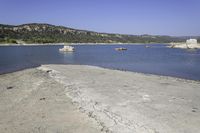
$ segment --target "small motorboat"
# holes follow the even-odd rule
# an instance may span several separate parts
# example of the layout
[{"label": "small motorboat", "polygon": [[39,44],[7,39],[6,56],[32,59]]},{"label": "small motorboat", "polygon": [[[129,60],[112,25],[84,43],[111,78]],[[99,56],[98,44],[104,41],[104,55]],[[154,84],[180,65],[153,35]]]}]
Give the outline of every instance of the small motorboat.
[{"label": "small motorboat", "polygon": [[64,46],[63,48],[59,49],[59,51],[64,52],[73,52],[74,51],[74,47],[70,46]]},{"label": "small motorboat", "polygon": [[126,48],[121,47],[119,48],[115,48],[116,51],[123,51],[128,49]]}]

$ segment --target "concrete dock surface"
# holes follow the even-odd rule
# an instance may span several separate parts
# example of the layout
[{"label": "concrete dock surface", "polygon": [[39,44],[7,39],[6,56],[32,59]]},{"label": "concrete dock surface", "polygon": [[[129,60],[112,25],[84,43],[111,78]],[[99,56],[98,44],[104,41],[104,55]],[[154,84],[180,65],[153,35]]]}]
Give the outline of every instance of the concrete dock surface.
[{"label": "concrete dock surface", "polygon": [[41,132],[78,133],[95,133],[102,132],[125,133],[195,133],[200,132],[200,82],[196,81],[181,79],[170,77],[160,76],[106,69],[92,66],[76,65],[43,65],[43,66],[12,73],[0,75],[0,131],[4,133],[18,132],[22,133],[29,132],[43,133]]}]

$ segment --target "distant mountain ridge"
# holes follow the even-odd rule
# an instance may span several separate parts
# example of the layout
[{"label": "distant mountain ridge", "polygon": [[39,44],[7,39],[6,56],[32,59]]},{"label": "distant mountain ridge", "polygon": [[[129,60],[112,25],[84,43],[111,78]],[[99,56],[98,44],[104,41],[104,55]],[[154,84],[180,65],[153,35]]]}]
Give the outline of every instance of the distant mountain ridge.
[{"label": "distant mountain ridge", "polygon": [[41,23],[29,23],[31,24],[14,25],[10,25],[0,24],[0,43],[22,43],[20,42],[29,43],[161,43],[180,42],[185,41],[185,38],[183,37],[160,36],[144,35],[127,35],[121,34],[101,33],[92,31],[82,30],[75,29],[62,26],[57,26],[49,24]]}]

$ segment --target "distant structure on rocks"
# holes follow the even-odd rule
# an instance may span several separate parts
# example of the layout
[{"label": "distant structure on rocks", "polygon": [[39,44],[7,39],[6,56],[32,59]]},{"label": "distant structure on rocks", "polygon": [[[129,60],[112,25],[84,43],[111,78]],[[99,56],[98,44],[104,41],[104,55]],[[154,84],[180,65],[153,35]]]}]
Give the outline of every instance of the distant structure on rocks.
[{"label": "distant structure on rocks", "polygon": [[173,44],[169,47],[174,48],[185,48],[192,49],[196,49],[200,48],[200,43],[199,45],[197,39],[189,39],[185,41],[187,42],[185,43],[179,43]]},{"label": "distant structure on rocks", "polygon": [[186,43],[189,44],[197,44],[197,39],[190,39],[186,40]]},{"label": "distant structure on rocks", "polygon": [[190,39],[186,40],[186,46],[189,48],[194,48],[198,47],[198,44],[197,39]]}]

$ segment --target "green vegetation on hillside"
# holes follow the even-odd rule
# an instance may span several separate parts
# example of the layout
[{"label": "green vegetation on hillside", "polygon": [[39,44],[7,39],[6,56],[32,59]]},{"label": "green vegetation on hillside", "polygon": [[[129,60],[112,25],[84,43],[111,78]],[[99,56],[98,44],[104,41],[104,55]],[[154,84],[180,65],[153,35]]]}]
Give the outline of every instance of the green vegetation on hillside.
[{"label": "green vegetation on hillside", "polygon": [[90,31],[78,30],[60,26],[56,26],[47,24],[38,24],[34,23],[32,24],[26,24],[17,26],[5,25],[0,25],[0,43],[19,43],[23,42],[28,43],[77,43],[161,43],[180,42],[185,41],[183,38],[166,36],[162,36],[140,35],[130,35],[114,34],[110,34],[94,32]]}]

